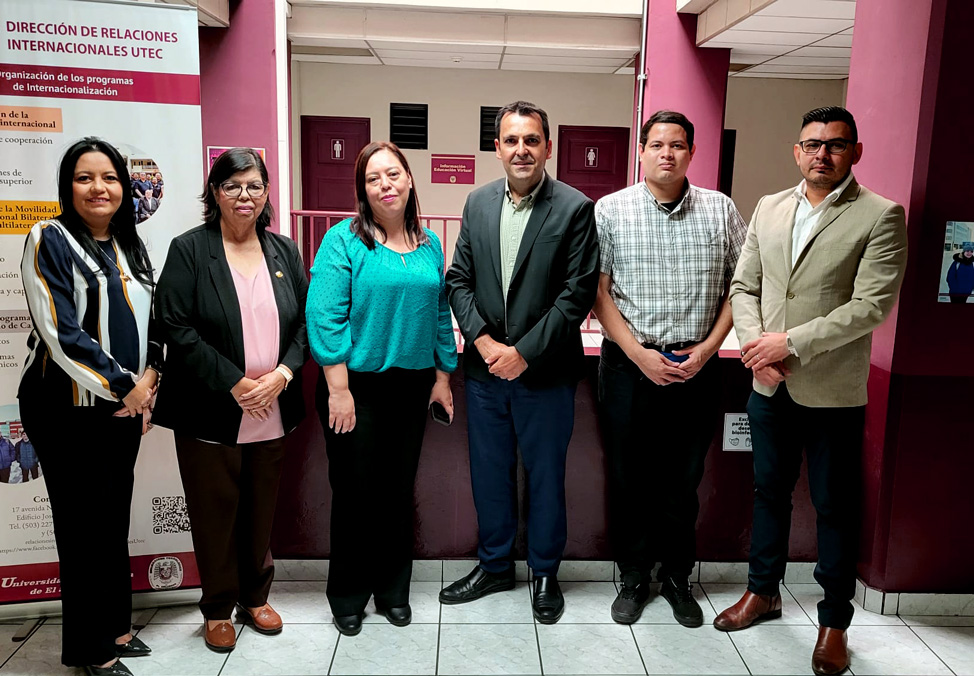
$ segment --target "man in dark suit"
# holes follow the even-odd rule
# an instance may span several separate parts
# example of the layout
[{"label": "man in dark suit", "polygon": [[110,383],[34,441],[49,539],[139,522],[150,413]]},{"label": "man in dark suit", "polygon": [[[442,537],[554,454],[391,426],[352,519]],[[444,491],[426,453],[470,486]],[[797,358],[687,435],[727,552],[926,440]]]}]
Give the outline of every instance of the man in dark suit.
[{"label": "man in dark suit", "polygon": [[527,521],[528,563],[534,574],[532,608],[539,622],[557,623],[565,607],[556,576],[567,538],[564,483],[567,448],[573,429],[575,388],[584,371],[584,358],[579,327],[594,303],[598,282],[598,248],[592,201],[576,190],[546,175],[544,167],[552,152],[547,113],[532,104],[518,100],[500,109],[495,120],[495,148],[508,176],[475,190],[467,199],[452,266],[445,276],[451,305],[465,339],[463,362],[466,379],[471,476],[479,528],[479,564],[470,574],[440,591],[441,603],[458,604],[515,587],[512,551],[517,525],[516,494],[517,448],[521,451],[527,479],[530,509]]}]

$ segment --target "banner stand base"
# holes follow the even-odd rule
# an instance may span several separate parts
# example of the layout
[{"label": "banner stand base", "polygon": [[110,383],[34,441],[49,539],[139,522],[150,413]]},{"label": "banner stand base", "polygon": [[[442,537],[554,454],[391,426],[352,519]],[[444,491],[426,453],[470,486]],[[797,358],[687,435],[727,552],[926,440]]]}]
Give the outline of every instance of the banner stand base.
[{"label": "banner stand base", "polygon": [[[136,592],[132,596],[133,610],[155,609],[160,607],[195,604],[199,602],[201,595],[201,590],[197,588],[166,591]],[[37,601],[35,602],[6,604],[0,607],[0,621],[22,619],[27,620],[61,616],[61,601]],[[139,613],[138,620],[142,619],[145,613]]]}]

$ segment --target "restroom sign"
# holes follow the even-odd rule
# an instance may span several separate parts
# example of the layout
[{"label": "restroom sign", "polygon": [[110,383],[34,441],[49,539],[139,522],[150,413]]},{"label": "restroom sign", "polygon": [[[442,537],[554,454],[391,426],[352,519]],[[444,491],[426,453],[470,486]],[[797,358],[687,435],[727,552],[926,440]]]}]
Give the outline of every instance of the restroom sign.
[{"label": "restroom sign", "polygon": [[341,160],[345,159],[345,139],[331,139],[331,160]]},{"label": "restroom sign", "polygon": [[723,451],[752,451],[752,441],[749,420],[747,414],[733,413],[726,413],[724,422],[723,445]]},{"label": "restroom sign", "polygon": [[585,168],[598,168],[598,147],[585,147]]}]

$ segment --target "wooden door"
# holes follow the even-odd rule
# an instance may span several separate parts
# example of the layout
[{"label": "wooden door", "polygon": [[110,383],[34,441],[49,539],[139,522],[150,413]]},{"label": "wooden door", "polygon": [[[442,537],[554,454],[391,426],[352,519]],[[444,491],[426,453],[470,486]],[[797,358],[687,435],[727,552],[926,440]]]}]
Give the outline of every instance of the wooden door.
[{"label": "wooden door", "polygon": [[593,201],[626,187],[628,183],[627,175],[630,129],[621,127],[575,126],[560,126],[558,134],[557,178],[584,193]]},{"label": "wooden door", "polygon": [[371,141],[370,118],[301,116],[302,187],[302,209],[307,210],[330,211],[353,211],[355,207],[354,168],[358,152]]}]

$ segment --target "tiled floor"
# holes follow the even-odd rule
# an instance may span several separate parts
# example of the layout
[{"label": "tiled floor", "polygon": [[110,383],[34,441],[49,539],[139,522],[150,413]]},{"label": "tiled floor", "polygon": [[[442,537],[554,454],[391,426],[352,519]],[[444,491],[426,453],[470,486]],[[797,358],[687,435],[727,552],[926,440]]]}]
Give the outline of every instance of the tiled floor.
[{"label": "tiled floor", "polygon": [[[531,612],[528,582],[520,581],[514,590],[460,606],[439,606],[438,588],[470,570],[470,562],[417,562],[411,596],[415,620],[406,628],[394,628],[370,609],[360,636],[342,638],[333,627],[325,596],[326,562],[281,562],[270,600],[286,622],[285,632],[273,638],[241,626],[236,650],[228,655],[215,654],[204,647],[199,616],[194,606],[160,609],[139,635],[155,650],[150,657],[126,661],[137,676],[187,676],[359,674],[810,674],[810,654],[816,636],[815,605],[821,596],[817,584],[787,583],[782,619],[732,634],[717,632],[709,624],[717,612],[738,599],[745,586],[739,583],[705,583],[694,590],[706,616],[704,627],[689,630],[674,622],[666,601],[654,594],[640,621],[631,627],[614,624],[608,610],[617,590],[615,582],[562,582],[567,602],[564,618],[556,625],[535,624]],[[974,674],[974,617],[882,616],[857,608],[850,638],[853,674]],[[0,624],[0,676],[81,674],[58,665],[61,626],[53,619],[43,622],[24,643],[11,643],[17,624]]]}]

